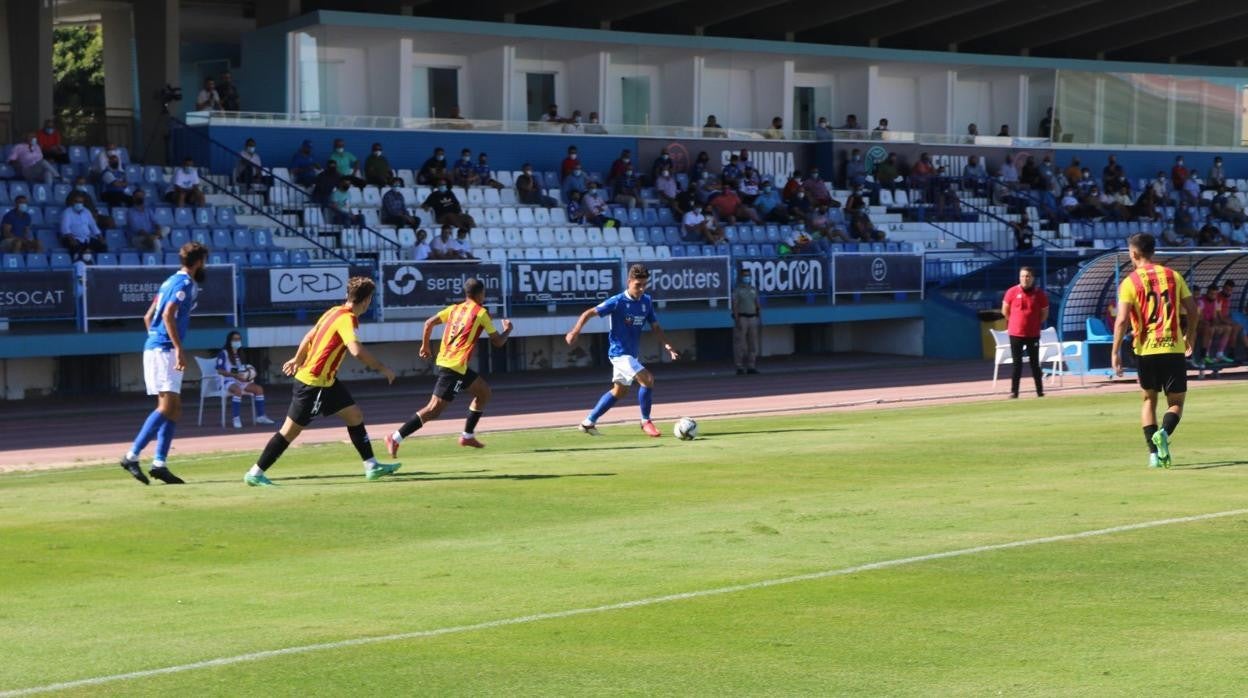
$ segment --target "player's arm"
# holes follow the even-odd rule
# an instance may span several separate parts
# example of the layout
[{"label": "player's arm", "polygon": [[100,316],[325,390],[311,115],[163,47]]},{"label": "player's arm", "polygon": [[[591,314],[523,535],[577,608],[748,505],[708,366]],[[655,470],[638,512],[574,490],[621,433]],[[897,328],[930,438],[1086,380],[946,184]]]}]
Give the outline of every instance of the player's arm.
[{"label": "player's arm", "polygon": [[491,344],[494,348],[500,348],[505,345],[509,336],[514,329],[513,325],[509,319],[503,319],[501,323],[503,327],[503,332],[494,332],[489,335]]},{"label": "player's arm", "polygon": [[393,383],[396,377],[393,371],[370,353],[358,339],[352,339],[346,343],[347,350],[354,357],[369,368],[380,373],[387,379],[388,383]]},{"label": "player's arm", "polygon": [[182,344],[182,338],[178,335],[177,320],[177,315],[179,304],[176,300],[172,300],[166,304],[161,318],[168,336],[174,346],[175,356],[175,370],[180,371],[185,370],[186,359]]},{"label": "player's arm", "polygon": [[282,369],[284,375],[291,376],[295,374],[305,361],[314,337],[315,326],[307,332],[297,348],[296,355],[283,364]]},{"label": "player's arm", "polygon": [[1186,355],[1191,356],[1193,351],[1197,328],[1199,321],[1199,315],[1194,298],[1190,295],[1182,297],[1180,302],[1183,310],[1187,315],[1186,331],[1185,333]]},{"label": "player's arm", "polygon": [[660,342],[663,349],[668,352],[673,360],[679,359],[679,354],[675,350],[668,340],[660,324],[656,321],[651,321],[650,325],[653,332]]},{"label": "player's arm", "polygon": [[565,336],[566,343],[570,345],[574,344],[585,324],[591,319],[599,315],[597,306],[588,309],[581,314],[574,326]]},{"label": "player's arm", "polygon": [[419,353],[420,357],[427,360],[433,357],[430,343],[433,330],[435,327],[443,322],[442,311],[428,318],[424,323],[422,335],[422,341]]},{"label": "player's arm", "polygon": [[144,326],[146,330],[150,331],[155,318],[156,311],[158,306],[158,296],[152,298],[153,299],[143,317]]},{"label": "player's arm", "polygon": [[1045,300],[1046,305],[1041,309],[1040,320],[1041,327],[1048,321],[1050,310],[1046,295]]},{"label": "player's arm", "polygon": [[1133,306],[1133,302],[1120,298],[1117,309],[1116,320],[1114,324],[1114,337],[1111,349],[1111,366],[1116,376],[1121,376],[1123,371],[1122,366],[1120,349],[1121,343],[1126,334]]}]

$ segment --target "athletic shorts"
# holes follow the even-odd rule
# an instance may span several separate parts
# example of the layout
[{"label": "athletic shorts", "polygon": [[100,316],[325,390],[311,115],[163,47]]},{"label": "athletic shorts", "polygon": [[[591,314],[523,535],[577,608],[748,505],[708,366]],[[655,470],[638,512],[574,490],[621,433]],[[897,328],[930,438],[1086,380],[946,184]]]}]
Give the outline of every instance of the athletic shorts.
[{"label": "athletic shorts", "polygon": [[479,376],[474,370],[468,369],[462,374],[448,368],[439,366],[435,371],[436,379],[433,395],[451,403],[458,393],[472,384]]},{"label": "athletic shorts", "polygon": [[223,377],[223,388],[228,391],[232,386],[237,385],[239,386],[241,390],[244,390],[253,383],[249,381],[239,381],[232,378]]},{"label": "athletic shorts", "polygon": [[321,387],[307,385],[296,379],[294,383],[291,404],[287,414],[290,419],[301,427],[306,427],[315,417],[335,414],[344,409],[354,405],[355,401],[344,384],[337,380],[329,386]]},{"label": "athletic shorts", "polygon": [[183,371],[179,371],[174,368],[176,363],[176,351],[169,349],[146,349],[143,354],[144,374],[147,394],[152,396],[165,392],[180,394],[183,377]]},{"label": "athletic shorts", "polygon": [[620,355],[609,359],[613,367],[613,373],[612,382],[626,386],[631,385],[634,380],[636,375],[646,368],[639,362],[637,358],[630,355]]},{"label": "athletic shorts", "polygon": [[1169,395],[1187,392],[1187,374],[1186,357],[1179,353],[1168,353],[1164,354],[1144,355],[1137,356],[1138,384],[1145,390],[1157,391]]}]

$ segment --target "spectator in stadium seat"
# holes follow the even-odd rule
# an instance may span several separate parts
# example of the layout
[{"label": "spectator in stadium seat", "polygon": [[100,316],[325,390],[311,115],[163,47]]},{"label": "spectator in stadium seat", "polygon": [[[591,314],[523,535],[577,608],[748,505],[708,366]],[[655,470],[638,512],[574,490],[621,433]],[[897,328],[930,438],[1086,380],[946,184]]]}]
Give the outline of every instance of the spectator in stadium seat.
[{"label": "spectator in stadium seat", "polygon": [[574,145],[568,147],[565,157],[561,162],[560,171],[560,176],[561,180],[567,177],[581,166],[578,148]]},{"label": "spectator in stadium seat", "polygon": [[435,220],[440,224],[453,226],[460,229],[467,230],[475,226],[476,222],[472,217],[463,212],[461,204],[448,185],[446,179],[438,180],[438,185],[422,204],[421,208],[433,211]]},{"label": "spectator in stadium seat", "polygon": [[583,193],[578,190],[573,190],[568,193],[568,200],[565,206],[565,216],[568,223],[578,225],[586,225],[588,213],[583,203]]},{"label": "spectator in stadium seat", "polygon": [[1125,171],[1118,162],[1115,154],[1110,154],[1106,165],[1103,169],[1102,176],[1102,188],[1107,191],[1116,192],[1121,184],[1126,183]]},{"label": "spectator in stadium seat", "polygon": [[872,132],[872,138],[879,139],[883,137],[883,134],[889,130],[889,123],[887,118],[881,118]]},{"label": "spectator in stadium seat", "polygon": [[212,78],[205,78],[203,82],[203,87],[198,93],[195,105],[195,111],[222,111],[223,109],[220,97],[216,89],[215,82]]},{"label": "spectator in stadium seat", "polygon": [[416,231],[416,243],[412,250],[411,259],[415,261],[422,261],[431,258],[431,248],[427,241],[428,236],[428,232],[423,228]]},{"label": "spectator in stadium seat", "polygon": [[744,173],[746,169],[753,169],[757,170],[753,162],[750,158],[750,154],[749,150],[744,148],[739,151],[738,165],[740,173]]},{"label": "spectator in stadium seat", "polygon": [[850,188],[866,184],[867,170],[860,150],[856,148],[852,150],[845,167],[845,187]]},{"label": "spectator in stadium seat", "polygon": [[788,206],[790,219],[798,220],[806,220],[812,209],[812,205],[804,190],[798,189],[791,199],[786,200],[786,205]]},{"label": "spectator in stadium seat", "polygon": [[588,123],[583,127],[584,133],[596,135],[606,135],[607,131],[601,123],[599,115],[597,112],[590,112],[588,119]]},{"label": "spectator in stadium seat", "polygon": [[1196,240],[1198,234],[1196,214],[1186,203],[1180,202],[1177,207],[1172,221],[1172,225],[1175,233],[1183,242]]},{"label": "spectator in stadium seat", "polygon": [[756,171],[751,167],[745,168],[742,176],[736,186],[737,193],[745,204],[752,207],[755,200],[761,191],[761,180]]},{"label": "spectator in stadium seat", "polygon": [[724,231],[716,225],[714,210],[708,205],[701,208],[695,207],[685,214],[682,220],[682,227],[684,234],[684,239],[688,242],[703,242],[714,245],[724,240]]},{"label": "spectator in stadium seat", "polygon": [[470,149],[465,148],[461,151],[461,155],[460,159],[456,161],[452,167],[452,181],[454,185],[467,188],[479,184],[475,166],[472,161],[472,154]]},{"label": "spectator in stadium seat", "polygon": [[1183,156],[1180,155],[1175,157],[1175,163],[1171,170],[1170,176],[1172,187],[1175,191],[1182,191],[1185,184],[1190,174],[1189,170],[1185,167]]},{"label": "spectator in stadium seat", "polygon": [[146,194],[142,189],[136,189],[133,195],[133,204],[127,215],[127,231],[130,244],[137,249],[148,252],[157,252],[161,250],[161,241],[163,237],[163,228],[154,221],[152,210],[145,205]]},{"label": "spectator in stadium seat", "polygon": [[472,244],[469,235],[469,231],[465,229],[461,229],[457,232],[456,241],[456,251],[460,259],[477,259],[472,250]]},{"label": "spectator in stadium seat", "polygon": [[315,203],[323,205],[328,205],[330,201],[330,196],[337,187],[341,179],[337,171],[336,161],[328,160],[324,168],[314,179],[310,195],[310,199]]},{"label": "spectator in stadium seat", "polygon": [[978,131],[977,123],[969,123],[967,129],[967,136],[966,143],[974,143],[976,138],[980,135]]},{"label": "spectator in stadium seat", "polygon": [[1080,160],[1076,157],[1072,157],[1071,161],[1062,173],[1065,179],[1066,184],[1073,187],[1082,179],[1083,168],[1081,166]]},{"label": "spectator in stadium seat", "polygon": [[1039,174],[1038,181],[1040,188],[1051,193],[1055,193],[1061,190],[1058,180],[1058,173],[1051,156],[1046,154],[1043,158],[1039,166]]},{"label": "spectator in stadium seat", "polygon": [[691,186],[679,191],[674,199],[672,206],[673,212],[677,220],[683,220],[684,215],[690,211],[700,208],[700,205],[695,187]]},{"label": "spectator in stadium seat", "polygon": [[1046,110],[1046,116],[1040,121],[1038,137],[1047,138],[1054,142],[1058,142],[1061,138],[1062,132],[1060,121],[1054,115],[1053,109],[1051,107]]},{"label": "spectator in stadium seat", "polygon": [[580,110],[574,110],[571,116],[565,122],[561,128],[561,132],[567,134],[578,134],[583,133],[583,118]]},{"label": "spectator in stadium seat", "polygon": [[305,187],[313,184],[322,168],[313,156],[311,140],[304,140],[300,148],[291,158],[289,165],[289,171],[294,182]]},{"label": "spectator in stadium seat", "polygon": [[114,143],[109,142],[103,150],[98,153],[91,167],[90,173],[93,178],[98,178],[98,175],[104,171],[108,166],[108,159],[116,154],[120,158],[120,151]]},{"label": "spectator in stadium seat", "polygon": [[770,128],[764,132],[764,138],[774,140],[781,140],[786,139],[783,130],[783,121],[781,117],[777,116],[772,119]]},{"label": "spectator in stadium seat", "polygon": [[59,177],[56,167],[45,159],[39,144],[35,132],[28,132],[24,141],[13,146],[9,156],[9,162],[15,164],[15,169],[27,180],[33,182],[44,182],[50,184]]},{"label": "spectator in stadium seat", "polygon": [[842,205],[833,198],[827,184],[822,178],[817,168],[812,167],[801,186],[814,207],[822,205],[838,208]]},{"label": "spectator in stadium seat", "polygon": [[708,115],[705,123],[702,129],[702,138],[727,138],[727,133],[718,123],[715,115]]},{"label": "spectator in stadium seat", "polygon": [[396,177],[396,173],[384,155],[384,151],[381,143],[373,143],[369,157],[365,159],[364,170],[364,177],[367,183],[380,187],[384,187]]},{"label": "spectator in stadium seat", "polygon": [[1242,202],[1237,195],[1224,185],[1217,190],[1217,194],[1210,204],[1211,216],[1217,219],[1229,222],[1233,225],[1235,230],[1240,230],[1246,219]]},{"label": "spectator in stadium seat", "polygon": [[1031,250],[1034,246],[1034,230],[1026,213],[1023,213],[1019,221],[1007,223],[1012,231],[1016,241],[1016,251],[1022,251]]},{"label": "spectator in stadium seat", "polygon": [[662,148],[659,155],[653,163],[649,173],[649,183],[653,183],[661,171],[665,169],[670,171],[674,171],[674,166],[667,148]]},{"label": "spectator in stadium seat", "polygon": [[765,222],[788,223],[790,220],[788,208],[783,202],[778,192],[771,181],[763,181],[759,195],[753,200],[753,206]]},{"label": "spectator in stadium seat", "polygon": [[632,168],[631,159],[631,149],[623,149],[620,154],[613,162],[607,176],[607,184],[611,185],[628,169]]},{"label": "spectator in stadium seat", "polygon": [[833,242],[848,242],[849,238],[845,235],[844,231],[837,227],[829,216],[829,208],[825,205],[815,206],[805,221],[806,226],[818,239]]},{"label": "spectator in stadium seat", "polygon": [[[642,200],[640,183],[631,166],[628,166],[621,175],[615,178],[613,182],[613,196],[612,201],[618,204],[626,206],[630,211],[636,208]],[[656,190],[658,183],[656,179]]]},{"label": "spectator in stadium seat", "polygon": [[561,192],[564,202],[570,201],[570,192],[575,191],[584,192],[587,188],[588,178],[578,163],[563,180],[561,186]]},{"label": "spectator in stadium seat", "polygon": [[689,179],[690,183],[695,183],[702,180],[704,174],[710,172],[711,165],[707,151],[699,151],[698,155],[689,171]]},{"label": "spectator in stadium seat", "polygon": [[503,184],[493,177],[493,172],[488,161],[488,154],[483,152],[478,155],[477,162],[474,168],[477,178],[477,184],[484,186],[488,186],[500,190],[504,188]]},{"label": "spectator in stadium seat", "polygon": [[856,131],[861,129],[855,114],[848,114],[844,123],[838,127],[838,130]]},{"label": "spectator in stadium seat", "polygon": [[1098,205],[1108,219],[1114,221],[1125,221],[1130,220],[1131,215],[1129,206],[1123,204],[1115,194],[1107,190],[1101,190],[1094,186],[1090,193],[1098,199]]},{"label": "spectator in stadium seat", "polygon": [[205,206],[205,196],[202,189],[198,172],[191,157],[187,156],[183,160],[182,166],[176,169],[173,178],[173,185],[169,192],[169,196],[175,206],[180,207],[190,204],[199,207]]},{"label": "spectator in stadium seat", "polygon": [[340,178],[345,179],[352,185],[362,189],[367,183],[360,175],[360,166],[357,157],[345,148],[345,141],[340,138],[333,141],[333,149],[328,159],[335,161]]},{"label": "spectator in stadium seat", "polygon": [[444,149],[440,147],[436,147],[431,156],[422,165],[417,174],[417,184],[428,185],[433,186],[440,180],[447,177],[447,165],[445,159],[445,153]]},{"label": "spectator in stadium seat", "polygon": [[834,132],[830,127],[826,117],[819,117],[816,124],[815,133],[815,137],[817,141],[831,141],[834,137]]},{"label": "spectator in stadium seat", "polygon": [[801,228],[796,228],[788,234],[789,235],[777,245],[777,252],[780,256],[799,255],[808,255],[817,253],[814,239],[811,234]]},{"label": "spectator in stadium seat", "polygon": [[383,225],[392,225],[397,227],[418,228],[421,223],[421,219],[411,215],[407,209],[407,204],[401,188],[405,185],[401,178],[395,177],[390,181],[390,187],[382,197],[381,206],[381,221]]},{"label": "spectator in stadium seat", "polygon": [[435,237],[430,246],[430,258],[437,260],[451,260],[460,258],[457,241],[453,234],[454,227],[448,223],[441,226],[439,237]]},{"label": "spectator in stadium seat", "polygon": [[[710,172],[706,172],[703,176],[702,180],[696,184],[696,189],[694,189],[695,199],[700,207],[719,194],[721,190],[721,184],[719,180],[713,176]],[[690,188],[694,188],[692,182]]]},{"label": "spectator in stadium seat", "polygon": [[101,175],[101,186],[100,199],[110,206],[128,206],[132,204],[131,188],[126,178],[126,173],[118,158],[114,156],[109,158],[109,166]]},{"label": "spectator in stadium seat", "polygon": [[937,197],[936,169],[931,160],[929,152],[922,152],[918,161],[911,169],[910,185],[924,194],[925,201],[933,202]]},{"label": "spectator in stadium seat", "polygon": [[62,141],[61,133],[56,127],[53,119],[46,119],[37,136],[37,141],[45,159],[62,164],[69,163],[68,151]]},{"label": "spectator in stadium seat", "polygon": [[996,137],[1011,137],[1011,134],[1009,132],[1009,124],[1002,124],[998,133]]},{"label": "spectator in stadium seat", "polygon": [[465,120],[465,118],[462,114],[461,109],[459,105],[455,105],[450,108],[450,113],[446,118],[453,120]]},{"label": "spectator in stadium seat", "polygon": [[744,203],[729,183],[722,182],[720,194],[709,200],[709,204],[720,220],[730,225],[735,225],[739,219],[748,220],[756,224],[762,223],[762,219],[754,209]]},{"label": "spectator in stadium seat", "polygon": [[1096,187],[1095,181],[1092,177],[1090,169],[1086,167],[1081,169],[1079,178],[1069,183],[1074,186],[1078,197],[1086,196],[1090,191]]},{"label": "spectator in stadium seat", "polygon": [[90,253],[100,253],[108,251],[104,236],[96,222],[95,218],[86,207],[79,194],[62,214],[60,233],[61,244],[69,251],[75,261],[91,261]]},{"label": "spectator in stadium seat", "polygon": [[237,112],[241,110],[239,94],[236,83],[232,79],[232,74],[228,71],[221,74],[221,81],[217,86],[217,90],[223,110],[229,112]]},{"label": "spectator in stadium seat", "polygon": [[347,226],[361,226],[365,223],[362,214],[352,212],[350,208],[350,193],[351,181],[346,178],[341,178],[329,198],[329,204],[326,210],[329,215],[330,222],[336,225]]},{"label": "spectator in stadium seat", "polygon": [[878,187],[894,190],[900,179],[900,174],[897,155],[895,152],[889,152],[885,159],[877,163],[874,176]]},{"label": "spectator in stadium seat", "polygon": [[540,120],[543,122],[552,123],[562,123],[566,121],[566,119],[558,114],[558,108],[557,104],[551,104],[548,108],[547,112],[543,114]]},{"label": "spectator in stadium seat", "polygon": [[32,226],[32,218],[29,212],[29,204],[26,196],[20,195],[14,199],[14,208],[5,213],[0,220],[0,250],[7,253],[41,252],[41,246],[34,234]]},{"label": "spectator in stadium seat", "polygon": [[730,158],[729,162],[722,167],[720,175],[720,179],[735,186],[739,180],[742,174],[742,169],[740,163],[740,157],[736,154],[732,154]]},{"label": "spectator in stadium seat", "polygon": [[849,234],[854,239],[863,242],[881,242],[885,241],[886,237],[884,233],[876,228],[870,218],[866,209],[863,209],[850,217],[848,221],[849,225]]},{"label": "spectator in stadium seat", "polygon": [[781,191],[781,198],[787,203],[791,203],[798,193],[805,193],[802,187],[803,181],[803,177],[801,171],[794,171],[789,177]]},{"label": "spectator in stadium seat", "polygon": [[1042,178],[1039,166],[1036,162],[1034,156],[1028,155],[1020,174],[1020,182],[1029,189],[1036,190],[1041,190],[1046,188],[1042,183]]},{"label": "spectator in stadium seat", "polygon": [[600,227],[619,227],[621,224],[619,220],[606,215],[608,211],[608,204],[598,187],[598,183],[590,181],[585,194],[582,199],[582,205],[586,213],[586,219],[590,224]]},{"label": "spectator in stadium seat", "polygon": [[1193,171],[1185,181],[1179,196],[1191,206],[1199,207],[1202,203],[1201,199],[1202,183],[1198,175]]},{"label": "spectator in stadium seat", "polygon": [[680,189],[679,185],[669,168],[660,171],[654,183],[654,189],[662,204],[669,207],[674,207],[676,198],[679,193]]},{"label": "spectator in stadium seat", "polygon": [[1162,205],[1169,197],[1169,181],[1164,172],[1159,170],[1154,179],[1149,184],[1149,188],[1151,189],[1157,204]]},{"label": "spectator in stadium seat", "polygon": [[518,201],[523,204],[548,208],[554,208],[559,205],[556,200],[544,194],[539,180],[533,173],[531,164],[526,162],[522,166],[522,174],[514,180]]},{"label": "spectator in stadium seat", "polygon": [[236,184],[241,184],[248,188],[259,185],[264,186],[271,185],[272,178],[264,173],[262,160],[257,151],[256,141],[252,138],[248,138],[233,171],[233,179]]},{"label": "spectator in stadium seat", "polygon": [[1073,218],[1080,218],[1084,217],[1080,208],[1080,202],[1076,196],[1073,187],[1066,187],[1058,204],[1068,217]]},{"label": "spectator in stadium seat", "polygon": [[1132,217],[1136,220],[1142,220],[1161,221],[1163,217],[1157,207],[1162,204],[1162,200],[1157,197],[1156,190],[1151,184],[1146,186],[1136,200],[1132,208]]},{"label": "spectator in stadium seat", "polygon": [[1122,220],[1130,221],[1135,220],[1136,214],[1133,200],[1128,185],[1121,183],[1115,191],[1111,191],[1116,209],[1123,214]]},{"label": "spectator in stadium seat", "polygon": [[1234,244],[1224,236],[1219,228],[1211,219],[1207,218],[1204,224],[1198,231],[1196,241],[1197,245],[1202,246],[1224,246]]},{"label": "spectator in stadium seat", "polygon": [[[1214,160],[1205,183],[1205,189],[1218,190],[1223,187],[1227,186],[1227,182],[1222,160],[1221,156],[1215,156]],[[1234,187],[1226,187],[1229,189],[1233,191]]]},{"label": "spectator in stadium seat", "polygon": [[970,155],[962,173],[963,182],[962,187],[973,192],[979,193],[984,191],[985,181],[988,177],[987,171],[976,155]]}]

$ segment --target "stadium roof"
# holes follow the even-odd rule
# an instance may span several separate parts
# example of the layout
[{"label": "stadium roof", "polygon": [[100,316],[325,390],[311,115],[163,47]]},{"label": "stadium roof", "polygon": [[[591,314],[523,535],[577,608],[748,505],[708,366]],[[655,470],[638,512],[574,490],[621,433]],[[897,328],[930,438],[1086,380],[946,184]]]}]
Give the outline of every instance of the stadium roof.
[{"label": "stadium roof", "polygon": [[[1238,66],[1248,64],[1248,4],[1220,0],[1040,0],[866,0],[857,4],[824,0],[633,0],[610,3],[575,0],[481,0],[457,3],[428,0],[400,0],[415,15],[435,17],[672,34],[789,40],[812,43],[990,54]],[[369,2],[360,2],[353,9],[366,12]]]}]

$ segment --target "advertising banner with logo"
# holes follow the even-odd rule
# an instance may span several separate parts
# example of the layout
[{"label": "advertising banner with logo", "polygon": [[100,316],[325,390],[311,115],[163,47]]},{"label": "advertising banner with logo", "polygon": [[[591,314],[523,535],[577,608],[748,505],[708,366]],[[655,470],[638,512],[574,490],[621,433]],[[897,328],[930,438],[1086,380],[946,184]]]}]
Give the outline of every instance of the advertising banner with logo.
[{"label": "advertising banner with logo", "polygon": [[348,279],[353,275],[376,276],[371,267],[311,266],[296,268],[271,268],[242,270],[244,281],[244,308],[250,312],[261,312],[265,310],[290,310],[302,308],[319,309],[344,301]]},{"label": "advertising banner with logo", "polygon": [[[91,266],[86,269],[85,302],[87,320],[138,318],[144,315],[163,282],[171,275],[178,271],[178,267],[103,267]],[[194,315],[235,316],[236,300],[235,265],[215,265],[207,267],[205,282],[201,285],[195,302]]]},{"label": "advertising banner with logo", "polygon": [[[647,292],[653,299],[661,301],[682,301],[726,299],[731,295],[731,285],[729,256],[703,257],[639,261],[651,272]],[[625,271],[634,262],[630,261],[624,264]]]},{"label": "advertising banner with logo", "polygon": [[13,318],[23,318],[38,317],[45,318],[64,317],[71,318],[76,315],[73,271],[21,272],[6,271],[0,275],[0,317]]},{"label": "advertising banner with logo", "polygon": [[871,293],[923,292],[923,255],[889,253],[883,254],[865,254],[844,253],[833,255],[836,294]]},{"label": "advertising banner with logo", "polygon": [[796,169],[805,172],[814,164],[814,144],[773,140],[744,140],[711,139],[693,140],[640,138],[638,142],[638,152],[634,161],[638,166],[637,171],[648,176],[653,163],[659,156],[662,149],[666,148],[673,161],[673,173],[689,172],[701,150],[709,153],[711,171],[718,173],[729,161],[731,156],[745,150],[749,150],[749,159],[762,178],[771,180],[781,186]]},{"label": "advertising banner with logo", "polygon": [[503,265],[491,263],[448,261],[406,261],[384,263],[382,267],[383,307],[387,310],[401,308],[438,307],[461,302],[463,298],[463,286],[466,281],[473,278],[480,279],[485,285],[487,306],[502,304],[503,298]]},{"label": "advertising banner with logo", "polygon": [[762,296],[786,296],[816,294],[827,294],[832,288],[831,270],[826,257],[816,256],[788,256],[777,258],[747,258],[739,260],[738,266],[752,273],[754,285]]},{"label": "advertising banner with logo", "polygon": [[597,303],[623,290],[622,274],[619,261],[529,261],[508,263],[510,303],[514,305],[524,305],[558,303]]}]

